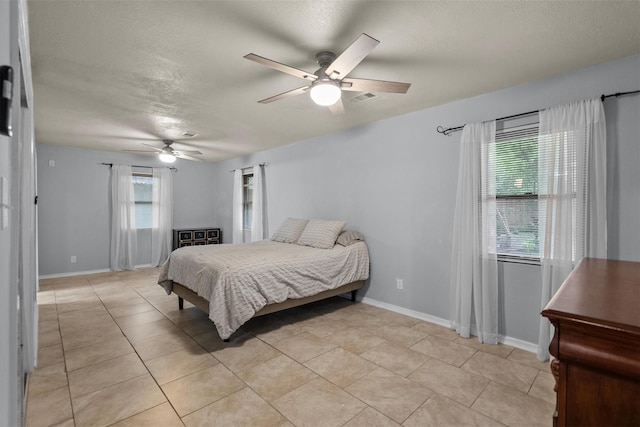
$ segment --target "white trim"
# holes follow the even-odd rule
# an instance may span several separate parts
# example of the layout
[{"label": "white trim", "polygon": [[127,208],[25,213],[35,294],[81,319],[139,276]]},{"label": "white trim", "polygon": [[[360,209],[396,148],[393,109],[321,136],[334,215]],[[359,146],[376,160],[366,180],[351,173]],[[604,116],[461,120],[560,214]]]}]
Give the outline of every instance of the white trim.
[{"label": "white trim", "polygon": [[[383,302],[367,297],[356,298],[357,300],[362,302],[362,303],[378,307],[401,314],[405,315],[432,323],[449,328],[451,328],[451,321],[435,316]],[[506,336],[500,336],[499,341],[503,344],[535,354],[537,350],[537,344]],[[473,335],[476,335],[476,330],[475,325],[471,325],[471,331]]]},{"label": "white trim", "polygon": [[[110,272],[113,273],[119,273],[108,269],[99,269],[97,270],[70,272],[53,274],[45,275],[40,275],[38,280],[57,278],[78,276],[81,275],[86,275],[102,273]],[[149,268],[153,267],[149,264],[142,264],[140,265],[136,265],[136,269],[141,268]],[[129,271],[135,271],[134,269]]]}]

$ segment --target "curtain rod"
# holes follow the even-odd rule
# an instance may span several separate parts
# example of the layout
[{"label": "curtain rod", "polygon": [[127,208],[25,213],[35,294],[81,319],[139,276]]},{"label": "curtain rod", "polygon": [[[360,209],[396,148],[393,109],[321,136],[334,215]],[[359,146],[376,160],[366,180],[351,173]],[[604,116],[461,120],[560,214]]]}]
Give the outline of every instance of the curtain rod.
[{"label": "curtain rod", "polygon": [[[254,167],[255,166],[246,166],[248,167],[239,168],[232,170],[228,171],[231,172],[236,172],[234,171],[238,169],[242,170],[247,169]],[[265,162],[258,165],[264,167],[269,165],[267,164],[269,163]]]},{"label": "curtain rod", "polygon": [[[465,126],[463,125],[454,127],[444,129],[441,125],[436,128],[437,132],[446,136],[447,136],[454,132],[462,130]],[[625,92],[612,93],[614,94],[601,95],[600,99],[603,101],[607,98],[612,97],[616,97],[640,93],[640,90],[633,91]],[[497,121],[505,120],[534,114],[538,113],[541,110],[536,110],[495,119]]]},{"label": "curtain rod", "polygon": [[[152,169],[155,168],[150,166],[134,165],[130,165],[131,167],[144,168],[148,168]],[[108,163],[102,162],[101,165],[105,165],[111,167],[113,166],[113,163]],[[177,168],[173,167],[165,167],[169,169],[177,172],[178,170]]]}]

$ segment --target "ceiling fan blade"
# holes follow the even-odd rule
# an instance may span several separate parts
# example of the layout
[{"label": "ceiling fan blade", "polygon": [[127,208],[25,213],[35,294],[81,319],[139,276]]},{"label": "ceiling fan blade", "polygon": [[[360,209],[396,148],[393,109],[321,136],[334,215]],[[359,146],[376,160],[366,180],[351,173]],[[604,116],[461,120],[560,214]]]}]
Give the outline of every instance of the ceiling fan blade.
[{"label": "ceiling fan blade", "polygon": [[153,149],[157,151],[157,152],[161,152],[164,151],[160,148],[156,147],[155,146],[143,143],[141,144],[144,145]]},{"label": "ceiling fan blade", "polygon": [[194,155],[199,155],[203,154],[199,151],[195,150],[179,150],[175,151],[181,154]]},{"label": "ceiling fan blade", "polygon": [[406,93],[411,85],[410,83],[363,79],[349,78],[342,79],[341,89],[347,91],[370,92],[401,93]]},{"label": "ceiling fan blade", "polygon": [[178,158],[183,159],[200,162],[202,162],[202,160],[194,157],[183,154],[180,152],[174,152],[174,153]]},{"label": "ceiling fan blade", "polygon": [[243,56],[245,58],[266,66],[291,75],[311,81],[315,81],[317,78],[317,76],[311,73],[274,61],[260,56],[252,53]]},{"label": "ceiling fan blade", "polygon": [[354,42],[341,54],[340,54],[326,70],[326,74],[331,78],[336,79],[341,79],[348,75],[380,42],[364,33]]},{"label": "ceiling fan blade", "polygon": [[273,102],[284,98],[301,94],[307,91],[310,87],[311,86],[304,86],[299,88],[288,91],[271,97],[258,101],[260,103],[265,104]]},{"label": "ceiling fan blade", "polygon": [[119,151],[126,152],[131,152],[146,153],[150,153],[155,154],[156,152],[148,150],[121,150]]},{"label": "ceiling fan blade", "polygon": [[344,114],[345,110],[344,109],[344,105],[341,98],[336,103],[329,106],[328,107],[331,113],[335,115],[337,115]]}]

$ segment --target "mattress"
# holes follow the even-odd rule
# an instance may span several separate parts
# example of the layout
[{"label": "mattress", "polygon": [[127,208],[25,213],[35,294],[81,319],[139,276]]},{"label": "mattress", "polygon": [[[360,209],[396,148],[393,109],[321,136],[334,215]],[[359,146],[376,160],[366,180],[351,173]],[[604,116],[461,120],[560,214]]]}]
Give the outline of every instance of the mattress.
[{"label": "mattress", "polygon": [[336,245],[331,249],[323,249],[265,240],[251,243],[198,246],[185,247],[175,250],[162,268],[158,283],[170,294],[174,282],[179,283],[209,301],[209,317],[214,323],[221,338],[225,339],[266,305],[309,296],[359,280],[366,280],[369,276],[369,255],[365,241],[346,246]]}]

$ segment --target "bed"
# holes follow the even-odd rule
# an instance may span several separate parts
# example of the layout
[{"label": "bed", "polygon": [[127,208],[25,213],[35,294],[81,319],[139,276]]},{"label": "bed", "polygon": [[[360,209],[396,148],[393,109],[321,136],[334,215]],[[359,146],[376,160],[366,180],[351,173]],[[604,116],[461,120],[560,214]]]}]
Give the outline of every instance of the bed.
[{"label": "bed", "polygon": [[[329,247],[315,247],[286,241],[266,240],[252,243],[197,246],[176,249],[162,268],[158,282],[167,292],[178,295],[181,309],[183,298],[209,314],[221,338],[227,340],[241,326],[251,318],[315,301],[351,291],[353,301],[356,291],[364,286],[364,282],[369,276],[369,254],[365,243],[361,238],[350,239],[347,245],[335,244],[335,235]],[[301,238],[300,243],[308,242]]]}]

